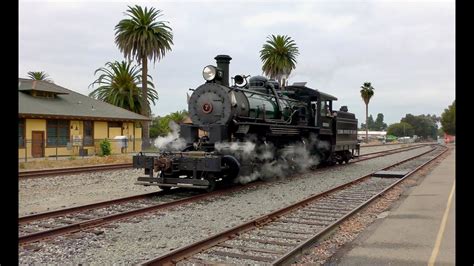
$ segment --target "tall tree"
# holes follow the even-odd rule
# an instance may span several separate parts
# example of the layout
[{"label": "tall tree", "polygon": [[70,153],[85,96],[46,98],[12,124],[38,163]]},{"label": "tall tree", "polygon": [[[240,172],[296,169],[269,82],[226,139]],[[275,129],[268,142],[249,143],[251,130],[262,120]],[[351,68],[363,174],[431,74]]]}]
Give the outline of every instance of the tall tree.
[{"label": "tall tree", "polygon": [[285,87],[285,79],[287,79],[293,69],[295,69],[297,63],[296,58],[299,53],[298,48],[295,42],[289,36],[285,35],[273,35],[267,37],[267,40],[260,51],[260,57],[263,63],[262,70],[264,74],[279,81],[281,87]]},{"label": "tall tree", "polygon": [[415,131],[413,127],[409,123],[403,122],[399,122],[401,123],[395,123],[390,125],[387,130],[387,135],[392,135],[398,137],[412,136],[413,135]]},{"label": "tall tree", "polygon": [[414,134],[420,137],[427,138],[431,138],[436,139],[438,127],[436,123],[436,121],[432,116],[428,115],[423,115],[425,114],[414,116],[416,115],[408,114],[403,118],[402,117],[401,122],[405,122],[411,125],[414,129]]},{"label": "tall tree", "polygon": [[[123,61],[121,62],[116,61],[112,62],[107,62],[104,67],[98,68],[93,75],[100,74],[98,78],[88,86],[92,88],[95,84],[99,86],[89,94],[89,96],[136,113],[142,113],[143,105],[141,85],[142,79],[142,69],[136,66],[132,66],[132,63]],[[150,80],[147,81],[147,85],[151,88],[147,90],[147,101],[155,102],[158,98],[158,95],[151,80],[153,79],[149,76]]]},{"label": "tall tree", "polygon": [[365,123],[361,123],[361,128],[366,129],[364,128],[368,127],[369,130],[376,130],[375,127],[375,123],[372,115],[369,115],[367,122],[367,126],[366,125]]},{"label": "tall tree", "polygon": [[372,87],[370,82],[364,82],[363,86],[361,86],[361,91],[360,89],[361,96],[366,106],[366,142],[368,142],[368,105],[370,101],[370,100],[374,94],[374,88]]},{"label": "tall tree", "polygon": [[[143,8],[137,5],[133,7],[128,6],[128,9],[125,14],[129,17],[120,21],[115,27],[115,42],[120,50],[127,59],[135,59],[142,65],[142,98],[143,102],[142,114],[150,118],[150,112],[149,103],[145,101],[147,93],[148,59],[153,60],[154,63],[162,59],[165,55],[167,51],[171,51],[171,45],[173,45],[173,36],[172,29],[166,24],[169,22],[157,20],[162,16],[161,11],[152,7],[148,9],[147,7]],[[149,121],[143,122],[143,129],[142,136],[144,145],[149,146]]]},{"label": "tall tree", "polygon": [[39,80],[48,82],[53,83],[53,82],[49,77],[49,76],[46,72],[42,71],[31,71],[27,73],[29,78],[33,80]]},{"label": "tall tree", "polygon": [[441,122],[442,128],[444,132],[450,135],[456,135],[456,122],[455,124],[456,116],[455,117],[456,110],[455,101],[453,101],[452,105],[448,106],[444,111],[441,116]]},{"label": "tall tree", "polygon": [[383,130],[387,129],[387,124],[383,122],[384,118],[384,115],[382,113],[378,113],[374,125],[374,130],[380,131]]}]

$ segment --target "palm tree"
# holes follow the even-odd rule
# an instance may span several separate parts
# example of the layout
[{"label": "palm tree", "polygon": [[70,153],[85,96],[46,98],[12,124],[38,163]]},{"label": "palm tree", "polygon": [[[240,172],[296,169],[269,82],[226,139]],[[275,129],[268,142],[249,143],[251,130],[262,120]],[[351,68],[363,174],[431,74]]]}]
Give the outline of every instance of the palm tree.
[{"label": "palm tree", "polygon": [[374,88],[372,87],[370,82],[364,82],[363,86],[361,86],[362,89],[360,90],[361,96],[366,106],[366,142],[368,142],[368,126],[367,128],[368,122],[368,105],[371,98],[374,94]]},{"label": "palm tree", "polygon": [[289,36],[285,35],[284,36],[280,35],[267,36],[267,40],[260,51],[260,57],[263,63],[262,69],[264,74],[279,81],[280,85],[283,87],[285,84],[285,80],[290,74],[293,69],[295,69],[296,62],[296,57],[299,53],[298,48],[295,42]]},{"label": "palm tree", "polygon": [[[129,18],[121,20],[115,27],[115,42],[120,50],[129,61],[132,58],[137,60],[142,67],[142,97],[143,103],[142,114],[150,118],[150,113],[149,104],[146,100],[147,90],[147,77],[148,69],[147,60],[159,60],[164,57],[166,52],[171,50],[171,45],[173,45],[173,38],[172,29],[165,24],[168,22],[156,20],[161,16],[161,10],[157,10],[153,7],[149,9],[145,7],[145,9],[137,5],[133,7],[128,6],[129,9],[125,13]],[[149,145],[149,125],[148,121],[143,121],[143,137],[145,145]]]},{"label": "palm tree", "polygon": [[[100,100],[136,113],[142,113],[143,109],[142,102],[141,86],[142,78],[141,74],[142,69],[131,65],[131,62],[122,61],[122,62],[115,61],[113,62],[107,62],[104,67],[98,68],[94,73],[94,75],[100,73],[99,77],[88,87],[92,87],[96,84],[100,86],[89,94],[90,97]],[[159,98],[152,81],[147,81],[147,85],[151,87],[147,92],[147,100],[153,102]]]},{"label": "palm tree", "polygon": [[42,71],[31,71],[27,73],[29,78],[33,80],[39,80],[48,82],[53,83],[53,82],[50,78],[49,80],[49,76],[46,72]]}]

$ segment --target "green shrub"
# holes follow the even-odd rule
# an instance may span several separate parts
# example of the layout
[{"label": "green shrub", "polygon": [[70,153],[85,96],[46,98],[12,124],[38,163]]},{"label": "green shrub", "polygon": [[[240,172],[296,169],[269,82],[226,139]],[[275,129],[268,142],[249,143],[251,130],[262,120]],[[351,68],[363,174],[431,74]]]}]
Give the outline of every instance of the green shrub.
[{"label": "green shrub", "polygon": [[106,156],[111,155],[111,144],[109,140],[107,139],[105,139],[100,142],[100,151],[99,156]]}]

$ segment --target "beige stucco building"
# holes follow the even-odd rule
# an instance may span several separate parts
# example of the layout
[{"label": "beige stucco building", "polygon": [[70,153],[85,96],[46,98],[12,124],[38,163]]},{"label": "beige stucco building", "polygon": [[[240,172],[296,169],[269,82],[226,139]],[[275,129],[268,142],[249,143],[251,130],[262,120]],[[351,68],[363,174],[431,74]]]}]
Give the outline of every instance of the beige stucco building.
[{"label": "beige stucco building", "polygon": [[[90,155],[99,153],[99,143],[104,139],[110,139],[112,146],[112,154],[141,151],[141,129],[138,122],[151,119],[146,117],[89,97],[49,82],[28,80],[19,78],[19,158],[59,156]],[[125,141],[116,138],[125,139]]]}]

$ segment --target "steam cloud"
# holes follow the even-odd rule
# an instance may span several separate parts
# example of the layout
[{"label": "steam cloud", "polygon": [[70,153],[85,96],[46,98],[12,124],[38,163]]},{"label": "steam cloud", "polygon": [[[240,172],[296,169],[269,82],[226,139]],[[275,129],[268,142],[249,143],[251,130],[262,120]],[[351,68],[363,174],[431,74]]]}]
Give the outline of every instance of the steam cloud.
[{"label": "steam cloud", "polygon": [[267,180],[277,178],[283,178],[291,174],[302,172],[313,166],[317,166],[320,162],[320,158],[316,155],[310,153],[310,147],[315,147],[320,150],[328,150],[330,146],[329,142],[317,140],[313,135],[310,139],[297,144],[289,145],[277,151],[271,144],[266,144],[258,145],[250,141],[244,142],[220,143],[216,143],[215,147],[217,151],[230,151],[242,158],[260,161],[262,165],[248,175],[237,177],[233,182],[244,184],[254,181],[258,179]]},{"label": "steam cloud", "polygon": [[252,142],[246,141],[248,142],[230,142],[232,143],[227,142],[215,143],[215,149],[218,151],[228,150],[229,151],[240,153],[247,156],[252,154],[255,150],[256,144]]},{"label": "steam cloud", "polygon": [[158,148],[161,151],[181,151],[186,145],[186,141],[183,139],[179,137],[180,128],[179,125],[172,121],[170,121],[169,126],[171,129],[171,131],[167,136],[163,137],[158,137],[154,142],[154,146]]}]

